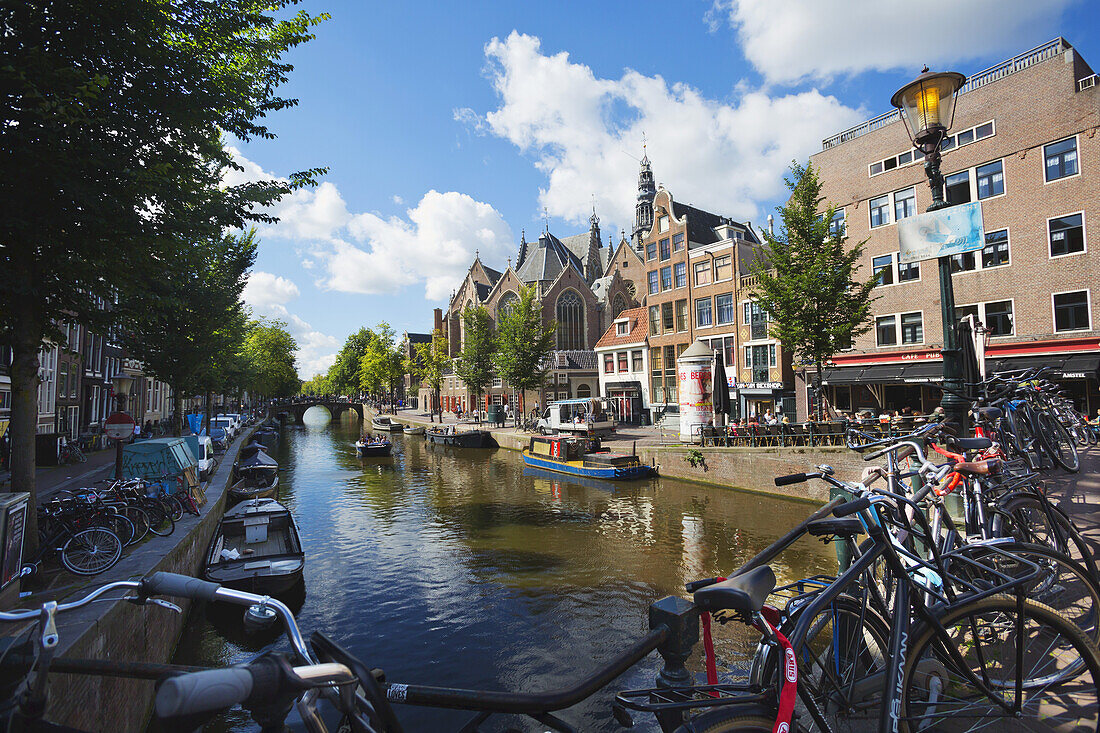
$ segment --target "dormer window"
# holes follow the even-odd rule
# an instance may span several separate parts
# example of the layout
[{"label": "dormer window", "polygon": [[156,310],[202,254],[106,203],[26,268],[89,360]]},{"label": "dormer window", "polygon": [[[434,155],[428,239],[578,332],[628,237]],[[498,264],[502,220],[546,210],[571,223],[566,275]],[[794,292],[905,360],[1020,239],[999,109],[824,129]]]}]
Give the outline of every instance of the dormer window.
[{"label": "dormer window", "polygon": [[622,321],[616,322],[616,336],[624,336],[629,334],[629,320],[624,320]]},{"label": "dormer window", "polygon": [[669,231],[669,221],[668,216],[660,216],[658,219],[658,225],[659,233],[663,233]]}]

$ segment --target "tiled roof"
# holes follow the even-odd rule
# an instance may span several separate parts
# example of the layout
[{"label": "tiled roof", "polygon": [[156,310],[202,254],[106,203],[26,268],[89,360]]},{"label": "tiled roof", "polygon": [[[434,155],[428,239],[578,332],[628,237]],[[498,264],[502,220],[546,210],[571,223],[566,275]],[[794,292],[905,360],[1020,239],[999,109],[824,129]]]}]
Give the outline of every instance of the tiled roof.
[{"label": "tiled roof", "polygon": [[499,280],[503,273],[482,264],[482,267],[485,273],[490,280],[490,284],[493,285]]},{"label": "tiled roof", "polygon": [[598,360],[594,351],[588,350],[555,350],[550,352],[548,360],[548,368],[555,370],[568,369],[590,371],[597,371]]},{"label": "tiled roof", "polygon": [[596,349],[606,348],[626,344],[644,343],[647,337],[649,325],[648,320],[648,310],[644,307],[629,309],[623,311],[616,320],[620,320],[629,317],[631,328],[627,335],[617,335],[614,321],[606,332],[599,340],[595,346]]},{"label": "tiled roof", "polygon": [[516,274],[524,283],[532,283],[540,281],[554,281],[570,263],[582,277],[585,271],[584,262],[554,235],[544,232],[536,244],[528,243],[528,253]]},{"label": "tiled roof", "polygon": [[720,240],[714,229],[725,224],[729,224],[743,232],[746,240],[755,242],[755,237],[749,228],[728,218],[699,209],[690,205],[677,202],[672,200],[673,214],[678,220],[687,214],[688,234],[689,242],[701,244],[711,244]]}]

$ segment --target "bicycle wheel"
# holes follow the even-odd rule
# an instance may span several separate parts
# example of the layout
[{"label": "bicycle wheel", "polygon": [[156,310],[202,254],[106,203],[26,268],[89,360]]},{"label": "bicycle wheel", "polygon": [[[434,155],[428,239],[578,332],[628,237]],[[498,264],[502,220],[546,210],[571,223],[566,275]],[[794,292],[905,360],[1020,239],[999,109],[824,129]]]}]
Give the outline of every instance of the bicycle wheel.
[{"label": "bicycle wheel", "polygon": [[[811,622],[805,642],[798,651],[800,697],[798,706],[799,720],[809,732],[819,730],[804,707],[803,696],[807,694],[832,731],[862,730],[875,725],[881,704],[882,677],[889,655],[889,626],[883,619],[860,600],[851,596],[840,596]],[[783,626],[792,628],[800,615],[796,612]]]},{"label": "bicycle wheel", "polygon": [[[1039,565],[1039,574],[1028,582],[1023,589],[1029,599],[1058,609],[1063,617],[1076,625],[1095,643],[1100,641],[1100,587],[1085,568],[1065,554],[1045,545],[1011,542],[996,545],[996,550],[973,545],[967,556],[985,566],[1010,577],[1032,575],[1035,571],[1028,563]],[[978,580],[980,571],[973,565],[958,563],[951,566],[951,573]]]},{"label": "bicycle wheel", "polygon": [[[1082,632],[1047,605],[1005,596],[993,596],[949,610],[940,620],[950,640],[951,649],[931,626],[918,633],[904,667],[904,690],[900,704],[900,730],[957,733],[986,730],[1009,733],[1020,731],[1100,731],[1100,653]],[[984,693],[972,683],[966,671],[984,681],[991,694]],[[1079,664],[1081,671],[1069,679],[1062,671]]]},{"label": "bicycle wheel", "polygon": [[96,517],[93,521],[94,524],[108,528],[122,541],[124,547],[132,543],[136,532],[135,528],[128,518],[118,513],[106,513],[106,512]]},{"label": "bicycle wheel", "polygon": [[764,717],[749,714],[728,708],[720,708],[702,714],[691,719],[689,723],[676,729],[676,733],[723,733],[729,731],[740,731],[748,733],[771,733],[774,727],[775,722],[774,718],[770,720]]},{"label": "bicycle wheel", "polygon": [[1075,443],[1062,424],[1053,417],[1049,410],[1041,410],[1036,412],[1036,422],[1039,441],[1045,451],[1053,461],[1067,471],[1074,473],[1078,472],[1080,468],[1080,461]]},{"label": "bicycle wheel", "polygon": [[144,510],[149,519],[149,531],[154,534],[160,536],[169,536],[174,530],[175,524],[170,511],[159,501],[150,499],[142,504]]},{"label": "bicycle wheel", "polygon": [[177,522],[181,520],[184,512],[183,506],[170,495],[162,497],[158,499],[164,506],[166,511],[174,522]]},{"label": "bicycle wheel", "polygon": [[139,507],[130,505],[119,507],[118,511],[130,521],[134,528],[134,535],[129,544],[134,544],[145,538],[150,531],[150,521],[146,512]]},{"label": "bicycle wheel", "polygon": [[1082,566],[1094,581],[1100,584],[1100,575],[1090,546],[1070,519],[1055,506],[1037,496],[1018,495],[995,507],[992,528],[995,536],[1010,537],[1023,542],[1048,546],[1063,553]]},{"label": "bicycle wheel", "polygon": [[1027,459],[1031,469],[1040,469],[1042,462],[1042,456],[1038,453],[1030,412],[1024,404],[1014,410],[1009,410],[1005,415],[1013,441],[1013,445],[1017,453]]},{"label": "bicycle wheel", "polygon": [[95,575],[110,569],[121,558],[122,543],[118,536],[105,527],[93,527],[74,534],[61,548],[60,555],[62,563],[70,572],[80,575]]}]

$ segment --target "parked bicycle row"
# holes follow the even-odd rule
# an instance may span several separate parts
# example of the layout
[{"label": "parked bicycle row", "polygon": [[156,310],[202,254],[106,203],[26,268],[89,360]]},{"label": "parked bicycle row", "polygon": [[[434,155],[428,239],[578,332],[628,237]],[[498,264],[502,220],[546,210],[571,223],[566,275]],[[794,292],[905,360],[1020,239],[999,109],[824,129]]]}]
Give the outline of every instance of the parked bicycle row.
[{"label": "parked bicycle row", "polygon": [[[187,577],[159,573],[142,580],[109,584],[72,603],[0,615],[0,622],[37,620],[42,628],[0,664],[18,692],[13,714],[33,721],[44,703],[48,672],[123,675],[159,680],[155,709],[159,719],[197,725],[235,704],[246,708],[260,727],[280,727],[293,707],[307,730],[401,731],[396,708],[418,706],[468,710],[473,716],[463,730],[482,730],[493,715],[526,715],[548,730],[573,730],[557,713],[593,695],[655,650],[664,662],[654,687],[618,693],[608,713],[628,727],[636,714],[652,715],[662,731],[1100,731],[1100,588],[1095,560],[1076,526],[1049,497],[1026,455],[1016,455],[1003,441],[1009,430],[1005,411],[993,404],[1002,379],[978,387],[974,415],[982,436],[957,437],[943,424],[928,424],[906,435],[881,437],[851,429],[845,438],[869,463],[859,480],[841,480],[830,466],[775,479],[777,486],[819,480],[828,483],[837,496],[729,576],[701,579],[685,585],[685,596],[660,599],[649,607],[649,631],[585,678],[551,692],[525,693],[435,687],[388,679],[373,660],[359,660],[319,629],[305,638],[290,610],[278,600]],[[157,595],[244,606],[250,623],[280,622],[286,637],[286,651],[270,651],[245,664],[209,669],[52,658],[48,633],[58,615],[114,592],[121,592],[139,603],[175,608]],[[838,572],[779,585],[771,563],[804,536],[831,542],[837,550]],[[720,669],[714,649],[715,622],[750,627],[756,640],[747,673]],[[684,666],[701,640],[705,675],[697,680]],[[1033,373],[1015,376],[1012,394],[1037,388]]]}]

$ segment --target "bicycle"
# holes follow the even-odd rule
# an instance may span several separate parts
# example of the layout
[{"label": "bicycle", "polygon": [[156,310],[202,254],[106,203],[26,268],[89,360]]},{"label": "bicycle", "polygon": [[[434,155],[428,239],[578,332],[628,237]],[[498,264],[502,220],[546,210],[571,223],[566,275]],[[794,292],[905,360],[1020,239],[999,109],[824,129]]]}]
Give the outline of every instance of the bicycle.
[{"label": "bicycle", "polygon": [[59,448],[58,455],[59,463],[63,465],[85,463],[87,458],[78,445],[72,441],[68,441]]}]

